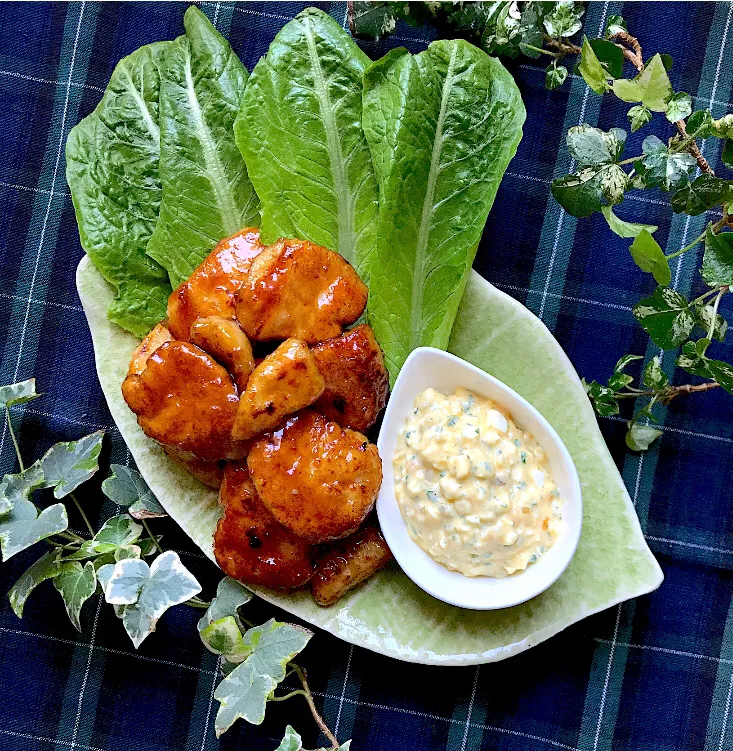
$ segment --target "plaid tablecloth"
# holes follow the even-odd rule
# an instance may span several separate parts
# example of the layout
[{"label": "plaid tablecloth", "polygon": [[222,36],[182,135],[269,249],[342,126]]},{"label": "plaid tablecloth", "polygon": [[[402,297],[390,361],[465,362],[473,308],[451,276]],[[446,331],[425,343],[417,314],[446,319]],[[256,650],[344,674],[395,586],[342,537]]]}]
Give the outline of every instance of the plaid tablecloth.
[{"label": "plaid tablecloth", "polygon": [[[643,457],[625,450],[623,418],[604,419],[601,426],[637,509],[644,532],[667,577],[659,591],[588,619],[527,653],[498,664],[460,669],[408,665],[350,646],[325,633],[317,633],[303,657],[324,716],[341,739],[354,737],[354,751],[511,749],[517,751],[720,751],[733,748],[733,535],[732,515],[733,401],[726,393],[712,393],[675,401],[665,416],[662,441]],[[50,444],[104,427],[108,436],[104,460],[123,462],[130,457],[109,415],[95,375],[90,337],[74,286],[74,271],[82,254],[64,171],[64,143],[69,129],[95,106],[117,61],[141,44],[181,34],[184,3],[59,3],[1,3],[0,9],[0,382],[35,376],[45,398],[15,412],[26,457],[37,458]],[[34,595],[21,622],[4,601],[0,606],[0,750],[87,749],[97,751],[210,751],[217,749],[274,750],[289,720],[313,747],[321,742],[301,699],[271,706],[261,728],[240,724],[218,744],[213,733],[215,658],[201,647],[195,628],[198,613],[181,606],[169,612],[137,653],[112,613],[95,598],[84,610],[82,635],[73,630],[52,587],[46,583]],[[625,105],[593,94],[576,75],[552,94],[544,90],[542,67],[526,59],[512,64],[528,110],[524,140],[502,183],[475,265],[485,277],[526,304],[547,323],[584,377],[605,379],[622,352],[654,355],[629,308],[652,284],[632,264],[625,242],[610,234],[601,215],[579,222],[562,212],[549,193],[549,182],[570,167],[563,136],[569,126],[585,122],[606,128],[625,124]],[[649,55],[658,51],[673,54],[672,82],[718,116],[733,111],[733,7],[728,3],[623,3],[590,2],[585,21],[589,36],[597,36],[611,13],[622,13]],[[251,70],[279,28],[304,5],[300,3],[221,3],[201,5]],[[631,196],[617,212],[627,220],[658,224],[662,245],[676,250],[698,234],[707,219],[674,216],[662,195]],[[218,573],[169,522],[165,539],[211,590]],[[373,57],[400,43],[417,52],[430,40],[429,32],[402,27],[388,43],[363,45]],[[687,253],[673,267],[673,285],[686,293],[700,286],[695,253]],[[30,551],[0,566],[0,591],[4,592],[34,558]],[[81,498],[99,520],[113,511],[99,503],[98,483]],[[5,428],[0,437],[0,470],[11,471],[15,456]],[[711,138],[702,148],[717,168],[719,142]],[[343,23],[345,4],[318,3]],[[256,616],[279,615],[268,605],[254,605]],[[657,135],[666,139],[671,131],[662,118]],[[642,135],[628,139],[634,153]],[[730,344],[720,356],[733,358]]]}]

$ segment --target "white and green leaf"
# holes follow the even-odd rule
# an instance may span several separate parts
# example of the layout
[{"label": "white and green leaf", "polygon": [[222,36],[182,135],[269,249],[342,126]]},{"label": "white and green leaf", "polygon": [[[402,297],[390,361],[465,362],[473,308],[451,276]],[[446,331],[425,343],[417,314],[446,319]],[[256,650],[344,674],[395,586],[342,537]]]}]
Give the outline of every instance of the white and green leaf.
[{"label": "white and green leaf", "polygon": [[18,618],[22,618],[25,604],[29,596],[36,587],[44,581],[58,576],[60,569],[59,561],[62,551],[57,548],[46,553],[26,570],[10,589],[8,595],[11,607]]},{"label": "white and green leaf", "polygon": [[228,616],[233,616],[241,626],[237,616],[239,608],[250,601],[253,597],[252,593],[237,581],[229,577],[225,577],[219,581],[216,594],[205,613],[198,623],[199,633],[212,623]]},{"label": "white and green leaf", "polygon": [[72,623],[78,631],[81,631],[80,614],[82,606],[94,593],[96,589],[96,572],[93,563],[88,560],[84,566],[76,561],[62,563],[60,570],[53,580],[54,585],[61,595],[69,617]]},{"label": "white and green leaf", "polygon": [[110,464],[111,475],[102,482],[102,491],[111,500],[118,505],[128,508],[128,513],[135,519],[165,517],[166,513],[155,497],[140,473],[126,466],[117,464]]},{"label": "white and green leaf", "polygon": [[0,386],[0,409],[26,403],[37,398],[42,395],[36,393],[36,381],[34,377],[20,382],[4,386]]},{"label": "white and green leaf", "polygon": [[234,616],[230,615],[214,621],[200,631],[200,636],[203,643],[208,650],[215,654],[224,656],[231,663],[241,663],[251,654],[251,649],[245,645],[240,628]]},{"label": "white and green leaf", "polygon": [[695,324],[694,314],[687,301],[678,291],[662,286],[656,288],[652,296],[642,300],[633,307],[633,314],[658,347],[666,350],[675,348],[684,342],[689,336]]},{"label": "white and green leaf", "polygon": [[626,139],[626,132],[618,128],[612,128],[607,132],[583,123],[582,125],[571,127],[567,133],[566,140],[571,157],[576,160],[581,167],[605,165],[617,162],[623,152]]},{"label": "white and green leaf", "polygon": [[58,443],[51,447],[41,460],[41,465],[45,479],[46,487],[53,487],[54,496],[58,499],[65,497],[83,483],[92,477],[98,469],[98,458],[101,450],[104,431],[98,431],[75,441]]},{"label": "white and green leaf", "polygon": [[614,94],[623,101],[631,103],[640,103],[649,110],[656,112],[666,112],[668,108],[668,103],[673,93],[672,87],[663,60],[659,54],[655,54],[645,66],[644,70],[633,79],[618,79],[613,81],[611,85]]}]

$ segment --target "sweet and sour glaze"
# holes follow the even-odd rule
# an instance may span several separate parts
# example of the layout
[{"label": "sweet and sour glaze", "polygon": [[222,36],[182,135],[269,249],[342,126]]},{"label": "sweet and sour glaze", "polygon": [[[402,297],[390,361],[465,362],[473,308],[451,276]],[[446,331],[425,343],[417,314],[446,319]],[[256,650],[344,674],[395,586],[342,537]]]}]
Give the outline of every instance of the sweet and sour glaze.
[{"label": "sweet and sour glaze", "polygon": [[[373,507],[381,481],[381,463],[376,448],[360,432],[374,424],[387,399],[388,378],[379,346],[367,325],[343,332],[365,309],[367,290],[352,267],[338,254],[304,241],[282,240],[267,248],[260,244],[258,231],[248,228],[219,244],[184,284],[170,295],[167,325],[157,325],[135,351],[122,391],[145,433],[162,444],[167,454],[207,485],[216,486],[223,474],[219,498],[224,512],[215,534],[215,555],[224,572],[247,583],[288,590],[305,585],[316,571],[316,559],[336,561],[324,556],[323,543],[339,539],[340,551],[353,551],[323,602],[357,584],[390,559],[380,535],[367,548],[355,533]],[[282,343],[262,359],[254,357],[264,342]]]}]

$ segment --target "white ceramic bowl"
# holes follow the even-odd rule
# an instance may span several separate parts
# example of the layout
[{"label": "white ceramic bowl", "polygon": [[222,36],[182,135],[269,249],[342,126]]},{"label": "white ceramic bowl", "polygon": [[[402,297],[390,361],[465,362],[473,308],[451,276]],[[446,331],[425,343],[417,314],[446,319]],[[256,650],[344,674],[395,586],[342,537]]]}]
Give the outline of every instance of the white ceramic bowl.
[{"label": "white ceramic bowl", "polygon": [[[469,609],[486,610],[510,607],[535,597],[554,583],[567,567],[576,549],[582,527],[582,503],[579,479],[570,455],[556,432],[539,412],[522,397],[505,384],[458,357],[430,347],[421,347],[411,353],[400,372],[388,404],[378,440],[378,448],[383,464],[383,480],[377,502],[377,510],[382,532],[398,563],[409,578],[429,594],[447,603]],[[436,562],[409,537],[394,491],[393,456],[398,434],[413,406],[415,397],[430,386],[447,395],[460,386],[494,401],[506,409],[517,423],[537,440],[548,456],[550,472],[563,500],[561,531],[552,548],[524,571],[499,579],[488,577],[467,577]]]}]

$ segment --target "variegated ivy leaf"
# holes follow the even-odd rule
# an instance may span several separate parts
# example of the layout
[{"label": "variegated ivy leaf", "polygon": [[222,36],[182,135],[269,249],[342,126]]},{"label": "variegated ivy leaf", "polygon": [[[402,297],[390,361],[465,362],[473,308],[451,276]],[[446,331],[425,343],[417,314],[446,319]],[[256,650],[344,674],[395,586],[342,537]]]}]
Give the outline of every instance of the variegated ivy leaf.
[{"label": "variegated ivy leaf", "polygon": [[660,354],[652,358],[644,371],[643,378],[643,384],[648,387],[657,390],[664,388],[669,384],[669,379],[662,369],[661,364],[662,358]]},{"label": "variegated ivy leaf", "polygon": [[104,431],[98,431],[75,441],[57,443],[45,454],[41,462],[47,485],[54,488],[54,496],[60,499],[72,492],[80,485],[94,475],[98,469],[98,457],[101,450]]},{"label": "variegated ivy leaf", "polygon": [[690,334],[695,324],[695,318],[687,300],[678,291],[660,286],[656,288],[652,296],[642,300],[634,306],[633,313],[637,320],[648,333],[656,345],[665,350],[674,349],[685,341]]},{"label": "variegated ivy leaf", "polygon": [[616,162],[623,153],[626,137],[626,132],[618,128],[612,128],[609,132],[584,124],[579,126],[574,126],[569,129],[566,140],[570,154],[578,163],[581,167],[602,165]]},{"label": "variegated ivy leaf", "polygon": [[140,473],[128,467],[117,464],[111,464],[111,474],[102,484],[102,490],[107,497],[120,506],[128,507],[128,513],[135,518],[152,518],[166,516],[166,513],[155,497]]},{"label": "variegated ivy leaf", "polygon": [[589,216],[593,213],[601,210],[604,205],[616,204],[621,202],[628,183],[628,176],[618,164],[605,164],[600,166],[594,166],[583,168],[576,173],[567,175],[552,182],[552,194],[561,206],[571,215],[580,218]]},{"label": "variegated ivy leaf", "polygon": [[83,566],[76,560],[62,564],[60,572],[54,577],[54,585],[61,595],[70,619],[75,628],[81,632],[80,615],[82,606],[94,593],[96,589],[96,573],[93,563],[89,561]]},{"label": "variegated ivy leaf", "polygon": [[0,482],[0,517],[12,509],[14,505],[24,500],[28,501],[33,491],[46,487],[45,480],[39,461],[17,474],[6,474]]},{"label": "variegated ivy leaf", "polygon": [[115,562],[128,559],[141,559],[141,549],[139,545],[131,544],[118,547],[114,552],[114,556]]},{"label": "variegated ivy leaf", "polygon": [[678,190],[688,183],[697,165],[695,158],[691,154],[670,152],[669,147],[656,136],[651,135],[646,137],[642,145],[643,157],[634,163],[635,170],[644,178],[647,187],[659,187],[666,191]]},{"label": "variegated ivy leaf", "polygon": [[238,618],[238,609],[252,599],[253,594],[237,581],[229,577],[224,577],[218,584],[216,594],[204,615],[198,622],[198,629],[200,633],[211,623],[227,616],[233,616],[241,629],[242,625]]},{"label": "variegated ivy leaf", "polygon": [[0,409],[26,403],[40,396],[35,390],[36,386],[35,377],[24,381],[0,387]]},{"label": "variegated ivy leaf", "polygon": [[638,423],[632,423],[629,427],[625,438],[625,442],[628,448],[638,452],[647,450],[650,446],[662,433],[662,431],[651,426]]},{"label": "variegated ivy leaf", "polygon": [[[284,737],[276,751],[303,751],[302,744],[302,740],[299,734],[289,725],[286,728]],[[350,750],[351,741],[349,740],[339,746],[335,751],[348,751]],[[322,749],[317,750],[320,751],[334,751],[333,749]]]},{"label": "variegated ivy leaf", "polygon": [[114,552],[117,548],[135,543],[140,537],[144,528],[125,513],[108,519],[93,538],[91,547],[98,553]]},{"label": "variegated ivy leaf", "polygon": [[22,618],[24,606],[31,592],[41,583],[58,575],[60,568],[59,560],[62,552],[59,548],[46,553],[26,570],[11,588],[8,594],[11,607],[18,618]]},{"label": "variegated ivy leaf", "polygon": [[244,635],[244,644],[252,650],[244,662],[230,672],[218,686],[214,695],[221,705],[217,714],[215,726],[217,736],[228,730],[237,719],[242,718],[253,724],[261,724],[264,719],[266,704],[278,684],[284,679],[287,663],[306,646],[312,635],[311,631],[289,624],[276,622],[272,619],[266,623],[248,630]]},{"label": "variegated ivy leaf", "polygon": [[46,486],[41,465],[37,462],[19,474],[5,476],[0,484],[0,496],[10,500],[12,508],[0,518],[0,549],[4,561],[37,542],[67,529],[69,522],[64,504],[55,504],[45,509],[39,514],[37,508],[28,498],[32,491]]},{"label": "variegated ivy leaf", "polygon": [[229,663],[241,663],[250,654],[251,650],[244,642],[239,626],[232,615],[216,620],[200,631],[200,638],[208,650],[215,654],[224,656]]},{"label": "variegated ivy leaf", "polygon": [[123,624],[135,647],[139,647],[142,642],[155,628],[158,620],[168,608],[186,601],[201,591],[200,584],[181,562],[178,554],[173,551],[166,551],[153,561],[151,566],[141,559],[126,559],[117,562],[105,587],[105,599],[110,604],[124,606],[121,612]]}]

